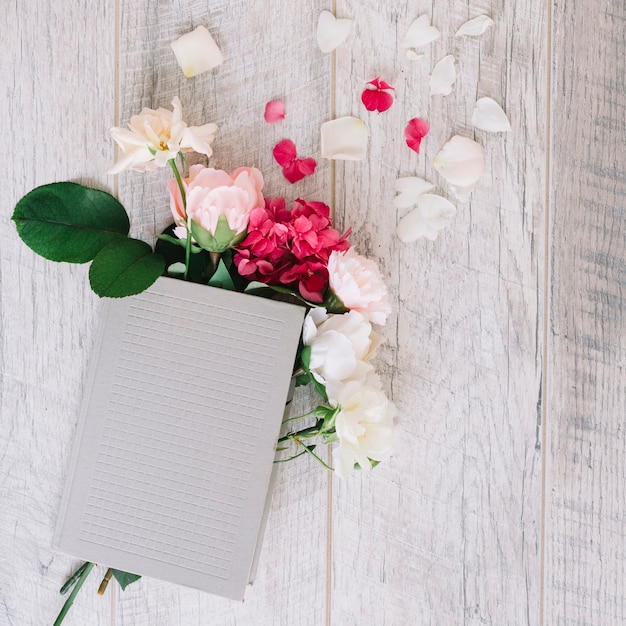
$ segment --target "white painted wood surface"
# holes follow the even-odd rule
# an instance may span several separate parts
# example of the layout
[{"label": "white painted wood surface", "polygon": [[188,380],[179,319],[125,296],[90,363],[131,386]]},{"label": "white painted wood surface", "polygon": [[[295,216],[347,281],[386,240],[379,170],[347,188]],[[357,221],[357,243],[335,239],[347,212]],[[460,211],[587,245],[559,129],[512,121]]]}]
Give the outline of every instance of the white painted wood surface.
[{"label": "white painted wood surface", "polygon": [[[9,219],[16,201],[35,185],[72,179],[115,191],[133,216],[133,233],[149,241],[170,219],[163,187],[168,173],[104,175],[115,156],[108,128],[125,123],[144,106],[166,106],[179,94],[188,123],[216,122],[221,126],[211,164],[227,169],[246,164],[262,168],[270,194],[330,201],[341,226],[353,225],[356,250],[378,260],[390,286],[396,310],[385,330],[387,341],[379,362],[399,410],[397,454],[367,478],[331,479],[306,458],[280,467],[257,580],[243,605],[148,579],[103,599],[95,596],[96,576],[80,595],[65,623],[120,626],[271,625],[573,624],[614,625],[625,623],[624,358],[623,282],[626,226],[624,220],[624,6],[621,0],[604,0],[596,14],[581,1],[554,4],[554,16],[542,0],[438,0],[434,3],[367,0],[301,3],[214,0],[99,3],[89,7],[75,0],[10,1],[0,9],[6,44],[0,64],[6,103],[0,115],[8,186],[0,213],[0,385],[0,625],[51,624],[63,601],[56,591],[76,562],[49,547],[76,421],[80,392],[100,302],[89,290],[85,268],[44,262],[21,244]],[[470,201],[457,202],[458,216],[436,242],[399,243],[393,231],[400,214],[393,207],[393,182],[400,175],[424,175],[446,196],[453,197],[431,165],[438,148],[455,132],[475,138],[485,146],[488,167]],[[363,116],[372,134],[367,162],[330,164],[319,157],[319,125],[334,114]],[[183,79],[168,43],[201,22],[209,27],[225,54],[223,67],[191,80]],[[295,140],[302,155],[319,158],[316,175],[291,187],[273,162],[270,148],[284,136]],[[326,8],[355,20],[353,32],[335,55],[322,55],[314,44],[317,15]],[[409,63],[398,44],[414,17],[427,12],[443,34],[420,61]],[[506,136],[473,131],[469,119],[476,98],[493,96],[508,112],[514,130]],[[454,54],[460,74],[454,93],[445,98],[427,96],[428,71],[446,53]],[[367,113],[359,101],[364,82],[380,75],[396,87],[394,107],[382,115]],[[429,120],[432,128],[418,157],[404,146],[403,127],[415,115]],[[496,26],[478,39],[452,37],[459,24],[480,13],[490,14]],[[268,126],[262,119],[264,103],[273,98],[285,99],[288,116],[282,125]]]}]

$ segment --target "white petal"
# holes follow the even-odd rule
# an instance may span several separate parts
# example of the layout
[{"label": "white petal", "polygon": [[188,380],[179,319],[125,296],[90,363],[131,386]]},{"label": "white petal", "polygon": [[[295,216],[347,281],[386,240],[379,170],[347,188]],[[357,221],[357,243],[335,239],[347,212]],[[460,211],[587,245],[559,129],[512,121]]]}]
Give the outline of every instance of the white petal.
[{"label": "white petal", "polygon": [[455,37],[465,36],[463,35],[472,36],[477,36],[481,35],[490,27],[494,24],[493,20],[486,15],[481,15],[470,20],[461,26],[455,34]]},{"label": "white petal", "polygon": [[451,55],[447,55],[436,64],[430,76],[430,95],[450,95],[453,85],[456,80],[456,73],[454,57]]},{"label": "white petal", "polygon": [[422,178],[416,177],[403,177],[397,179],[395,185],[395,189],[398,194],[394,199],[394,206],[397,208],[408,208],[415,205],[419,196],[426,193],[432,189],[433,185]]},{"label": "white petal", "polygon": [[476,142],[466,137],[455,135],[447,142],[436,156],[433,162],[434,166],[447,181],[456,188],[454,193],[461,194],[469,194],[480,177],[484,168],[484,152],[482,146]]},{"label": "white petal", "polygon": [[319,16],[317,30],[317,42],[320,49],[323,53],[328,53],[334,50],[345,41],[352,27],[352,20],[348,19],[337,19],[333,14],[328,11],[322,11]]},{"label": "white petal", "polygon": [[439,231],[446,227],[456,213],[456,209],[453,204],[443,197],[433,194],[424,194],[418,198],[417,207],[401,219],[397,227],[398,237],[405,242],[411,242],[423,236],[431,240],[436,240]]},{"label": "white petal", "polygon": [[321,155],[328,159],[353,160],[364,160],[367,154],[368,130],[362,119],[351,116],[347,116],[326,122],[321,126]]},{"label": "white petal", "polygon": [[500,106],[492,98],[484,97],[477,101],[472,117],[472,124],[477,128],[490,132],[507,132],[511,130],[511,126],[506,114]]},{"label": "white petal", "polygon": [[425,46],[440,37],[440,33],[437,28],[430,25],[430,20],[428,15],[423,15],[412,22],[405,36],[400,43],[403,48],[413,48]]},{"label": "white petal", "polygon": [[417,53],[415,50],[409,49],[407,50],[406,51],[406,58],[411,61],[416,61],[424,57],[424,54]]},{"label": "white petal", "polygon": [[221,52],[208,30],[200,24],[196,29],[183,35],[171,44],[173,50],[180,67],[187,78],[195,76],[211,69],[221,64],[224,59]]}]

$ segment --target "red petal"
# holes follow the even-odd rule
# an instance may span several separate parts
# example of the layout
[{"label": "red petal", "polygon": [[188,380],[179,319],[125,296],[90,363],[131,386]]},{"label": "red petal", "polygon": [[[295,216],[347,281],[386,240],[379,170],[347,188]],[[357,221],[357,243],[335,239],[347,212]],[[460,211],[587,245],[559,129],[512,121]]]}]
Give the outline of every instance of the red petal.
[{"label": "red petal", "polygon": [[371,81],[370,81],[366,84],[371,85],[372,85],[378,90],[387,90],[389,89],[394,90],[394,88],[390,85],[384,81],[379,78],[381,77],[377,77]]},{"label": "red petal", "polygon": [[430,125],[427,121],[417,118],[413,118],[408,123],[405,129],[404,134],[408,147],[415,151],[415,152],[419,154],[421,139],[427,135],[430,129]]},{"label": "red petal", "polygon": [[265,108],[264,117],[265,121],[269,123],[276,123],[280,121],[285,118],[285,112],[284,103],[279,100],[275,100],[267,103]]},{"label": "red petal", "polygon": [[383,112],[389,109],[393,103],[393,96],[387,92],[369,89],[366,88],[362,93],[361,100],[368,111],[374,111]]},{"label": "red petal", "polygon": [[273,155],[278,164],[284,167],[288,166],[296,157],[296,147],[293,141],[287,139],[283,139],[273,148]]},{"label": "red petal", "polygon": [[296,163],[301,173],[305,176],[310,175],[314,173],[316,167],[316,163],[315,159],[311,158],[306,158],[304,159],[296,159]]},{"label": "red petal", "polygon": [[307,176],[312,174],[316,167],[316,161],[310,157],[305,159],[295,159],[289,164],[283,167],[283,174],[288,181],[292,183],[298,182]]}]

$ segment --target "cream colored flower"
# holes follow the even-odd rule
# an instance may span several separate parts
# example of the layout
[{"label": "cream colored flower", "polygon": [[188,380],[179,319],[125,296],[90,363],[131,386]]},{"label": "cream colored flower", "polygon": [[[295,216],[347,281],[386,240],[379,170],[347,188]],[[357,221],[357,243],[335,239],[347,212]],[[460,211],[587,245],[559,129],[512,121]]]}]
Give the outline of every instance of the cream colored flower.
[{"label": "cream colored flower", "polygon": [[115,165],[109,170],[109,174],[116,174],[126,169],[130,169],[145,172],[167,165],[168,160],[175,158],[181,152],[195,151],[211,157],[212,153],[211,145],[218,127],[214,124],[208,124],[198,127],[188,127],[182,118],[182,108],[179,98],[175,97],[172,102],[173,111],[162,108],[155,110],[144,108],[141,113],[132,117],[128,129],[116,127],[111,129],[111,135],[120,148],[121,153]]},{"label": "cream colored flower", "polygon": [[394,439],[393,420],[396,414],[395,407],[379,389],[364,385],[356,381],[350,381],[337,394],[336,402],[340,409],[336,417],[335,428],[339,440],[333,454],[335,473],[341,478],[345,478],[354,468],[357,463],[365,473],[371,468],[370,459],[376,461],[384,461],[392,454]]}]

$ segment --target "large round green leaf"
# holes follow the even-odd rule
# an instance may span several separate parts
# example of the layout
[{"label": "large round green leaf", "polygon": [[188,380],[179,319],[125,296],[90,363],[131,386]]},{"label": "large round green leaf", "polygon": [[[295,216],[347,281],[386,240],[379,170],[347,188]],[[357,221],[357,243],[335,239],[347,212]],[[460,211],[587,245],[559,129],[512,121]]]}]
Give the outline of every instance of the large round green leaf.
[{"label": "large round green leaf", "polygon": [[162,255],[153,253],[150,245],[135,239],[126,238],[112,242],[98,253],[94,259],[89,271],[90,284],[94,292],[101,297],[119,298],[137,294],[148,289],[165,270],[165,259]]},{"label": "large round green leaf", "polygon": [[16,225],[19,236],[34,252],[50,260],[83,263],[92,260],[100,250],[114,240],[127,236],[129,229],[129,219],[123,206],[112,196],[105,192],[69,182],[60,182],[38,187],[31,191],[18,202],[12,218]]}]

